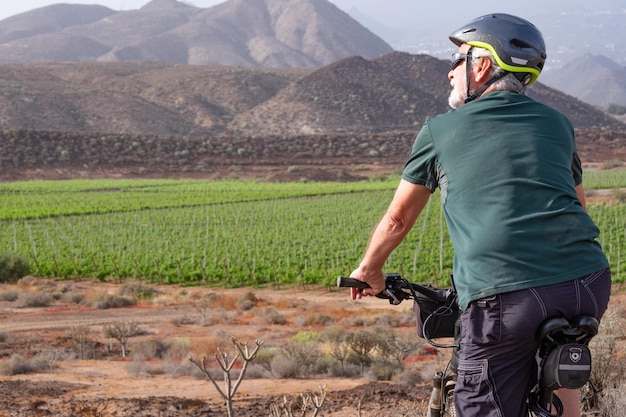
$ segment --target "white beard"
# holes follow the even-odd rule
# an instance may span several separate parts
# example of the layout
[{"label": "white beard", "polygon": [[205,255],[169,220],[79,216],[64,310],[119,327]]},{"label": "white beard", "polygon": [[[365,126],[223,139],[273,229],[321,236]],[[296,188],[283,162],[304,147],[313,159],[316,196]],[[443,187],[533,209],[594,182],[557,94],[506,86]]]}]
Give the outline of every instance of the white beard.
[{"label": "white beard", "polygon": [[452,91],[451,91],[448,99],[448,103],[451,108],[456,109],[463,105],[467,96],[466,80],[462,77],[451,83],[452,87]]}]

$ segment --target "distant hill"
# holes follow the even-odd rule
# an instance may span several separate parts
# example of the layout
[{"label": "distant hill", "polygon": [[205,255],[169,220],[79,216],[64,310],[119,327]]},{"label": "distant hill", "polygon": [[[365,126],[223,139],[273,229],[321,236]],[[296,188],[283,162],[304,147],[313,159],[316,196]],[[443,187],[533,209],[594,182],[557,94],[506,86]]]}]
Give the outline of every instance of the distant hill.
[{"label": "distant hill", "polygon": [[[392,47],[349,15],[326,0],[229,0],[209,8],[196,7],[187,2],[172,0],[153,0],[138,10],[118,11],[99,5],[57,4],[32,10],[0,21],[0,64],[54,62],[132,62],[137,61],[164,62],[177,64],[316,69],[356,56],[371,60],[392,52]],[[541,79],[543,83],[588,103],[604,108],[611,104],[626,105],[626,68],[603,56],[586,55],[565,65],[560,61],[564,56],[561,48],[549,53],[549,64]],[[587,18],[576,11],[554,18],[548,10],[536,10],[538,22],[543,22],[550,42],[563,38],[571,41],[570,21],[586,27],[591,21],[603,28],[620,29],[620,13],[606,11]],[[445,35],[436,40],[431,39],[434,22],[421,22],[416,29],[421,35],[411,35],[423,43],[422,53],[437,57],[447,57],[452,47]],[[374,20],[353,9],[353,15],[370,26],[386,33]],[[604,45],[599,33],[586,31],[584,37],[595,45]],[[545,25],[548,15],[557,20],[555,25]],[[423,99],[430,100],[430,93],[426,89],[420,93]],[[394,100],[391,106],[402,106],[402,101]],[[353,88],[358,81],[350,81]],[[241,119],[242,124],[251,122]]]},{"label": "distant hill", "polygon": [[[0,74],[0,121],[3,130],[28,130],[91,133],[110,133],[191,136],[232,134],[254,136],[273,134],[286,137],[305,134],[371,133],[399,130],[415,132],[427,117],[448,110],[447,99],[450,87],[447,77],[450,62],[423,55],[394,52],[369,61],[360,57],[347,58],[317,69],[262,68],[179,65],[160,62],[128,62],[42,63],[3,65]],[[538,83],[529,89],[529,95],[560,110],[568,116],[576,127],[586,129],[625,130],[626,126],[595,107]]]},{"label": "distant hill", "polygon": [[612,104],[618,104],[626,106],[626,67],[622,66],[605,56],[586,54],[568,63],[558,70],[548,71],[541,75],[541,80],[555,88],[588,103],[604,108]]},{"label": "distant hill", "polygon": [[242,66],[294,67],[319,67],[353,55],[373,58],[392,51],[390,46],[331,3],[325,0],[230,0],[210,8],[199,8],[174,0],[154,0],[138,10],[116,12],[103,6],[58,4],[37,9],[0,21],[1,63],[105,61],[161,61],[180,64]]}]

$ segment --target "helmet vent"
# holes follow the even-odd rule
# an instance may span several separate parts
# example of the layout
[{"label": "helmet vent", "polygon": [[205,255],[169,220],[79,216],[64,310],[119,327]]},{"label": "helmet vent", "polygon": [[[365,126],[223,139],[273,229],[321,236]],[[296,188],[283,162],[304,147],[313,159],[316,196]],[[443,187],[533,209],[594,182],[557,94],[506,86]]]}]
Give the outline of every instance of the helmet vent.
[{"label": "helmet vent", "polygon": [[518,48],[522,49],[533,48],[533,46],[526,42],[522,40],[518,39],[512,39],[510,42],[511,45]]}]

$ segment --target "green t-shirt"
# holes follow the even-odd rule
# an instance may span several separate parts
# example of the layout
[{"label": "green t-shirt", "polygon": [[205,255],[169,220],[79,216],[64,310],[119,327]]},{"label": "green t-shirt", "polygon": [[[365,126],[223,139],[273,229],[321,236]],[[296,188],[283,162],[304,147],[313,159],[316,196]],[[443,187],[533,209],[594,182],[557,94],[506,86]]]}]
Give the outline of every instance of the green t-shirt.
[{"label": "green t-shirt", "polygon": [[575,187],[582,182],[582,171],[576,151],[573,127],[566,117],[555,110],[518,93],[507,91],[494,91],[457,109],[427,120],[417,137],[403,173],[403,179],[415,184],[424,185],[432,191],[439,187],[448,228],[455,251],[453,274],[461,308],[466,309],[470,301],[496,294],[562,282],[580,277],[609,266],[597,239],[599,231],[578,200]]}]

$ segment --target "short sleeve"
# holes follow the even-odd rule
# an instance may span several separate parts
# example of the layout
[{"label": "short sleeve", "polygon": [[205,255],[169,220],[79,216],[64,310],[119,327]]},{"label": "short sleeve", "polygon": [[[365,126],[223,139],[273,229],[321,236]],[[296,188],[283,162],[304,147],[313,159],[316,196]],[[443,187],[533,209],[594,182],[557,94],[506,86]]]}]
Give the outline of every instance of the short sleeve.
[{"label": "short sleeve", "polygon": [[438,185],[436,163],[436,154],[427,120],[419,132],[414,142],[411,153],[405,165],[402,176],[403,179],[413,184],[422,185],[434,192]]}]

